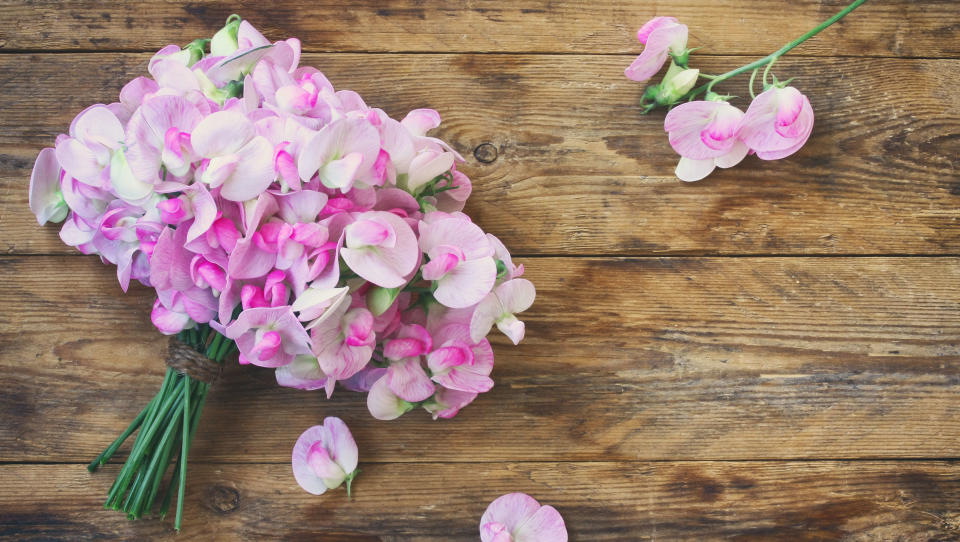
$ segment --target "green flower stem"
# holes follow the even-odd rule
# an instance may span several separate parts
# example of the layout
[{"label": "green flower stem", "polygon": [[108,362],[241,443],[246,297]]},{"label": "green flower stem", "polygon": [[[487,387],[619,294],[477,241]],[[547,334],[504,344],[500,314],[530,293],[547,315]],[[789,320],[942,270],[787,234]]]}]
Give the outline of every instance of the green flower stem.
[{"label": "green flower stem", "polygon": [[235,344],[234,341],[225,338],[221,342],[219,347],[212,359],[221,364],[231,346]]},{"label": "green flower stem", "polygon": [[[121,511],[131,519],[138,519],[152,511],[162,486],[166,485],[166,490],[160,504],[160,515],[165,516],[172,502],[173,492],[177,491],[178,499],[175,527],[178,531],[181,527],[185,497],[186,475],[189,449],[198,426],[209,385],[169,368],[159,391],[123,432],[87,468],[92,471],[107,463],[119,448],[133,433],[137,433],[130,451],[107,496],[105,508]],[[204,323],[180,333],[179,339],[198,352],[219,363],[236,348],[235,342],[223,336]]]},{"label": "green flower stem", "polygon": [[165,397],[173,378],[173,373],[171,369],[168,369],[160,390],[148,406],[148,410],[134,443],[133,447],[123,467],[114,482],[108,494],[108,498],[105,507],[110,508],[117,509],[120,499],[126,491],[127,484],[132,471],[130,470],[139,450],[143,447],[143,443],[145,439],[145,432],[144,428],[151,424],[157,411]]},{"label": "green flower stem", "polygon": [[691,100],[701,93],[710,91],[715,84],[751,70],[765,66],[772,63],[778,58],[841,19],[868,0],[855,0],[845,8],[816,27],[794,40],[785,45],[780,49],[769,55],[751,63],[717,76],[708,83],[692,90],[681,99]]},{"label": "green flower stem", "polygon": [[149,410],[156,400],[156,396],[151,401],[138,415],[122,434],[95,459],[89,464],[87,468],[89,472],[93,472],[110,460],[117,450],[122,444],[134,431],[140,427]]},{"label": "green flower stem", "polygon": [[[191,425],[189,416],[190,406],[190,377],[185,377],[187,392],[185,396],[184,404],[182,430],[182,446],[180,460],[179,482],[177,508],[175,523],[175,530],[179,532],[181,527],[185,491],[186,481],[188,451],[190,446],[189,435]],[[215,351],[219,344],[212,344],[211,346]],[[222,336],[218,334],[215,342]]]}]

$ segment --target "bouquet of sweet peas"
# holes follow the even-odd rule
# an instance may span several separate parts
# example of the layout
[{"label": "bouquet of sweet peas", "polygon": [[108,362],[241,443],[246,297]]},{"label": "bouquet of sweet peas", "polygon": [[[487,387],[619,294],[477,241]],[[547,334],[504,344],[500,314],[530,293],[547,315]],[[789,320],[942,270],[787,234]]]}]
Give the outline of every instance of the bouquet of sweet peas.
[{"label": "bouquet of sweet peas", "polygon": [[162,48],[149,62],[150,77],[138,77],[123,86],[118,103],[92,105],[78,115],[54,147],[40,151],[31,179],[30,204],[40,223],[63,221],[60,236],[66,244],[115,265],[124,291],[132,278],[157,291],[151,320],[162,333],[172,335],[167,374],[160,391],[121,436],[90,465],[91,471],[108,461],[130,434],[139,433],[105,505],[136,518],[152,510],[168,470],[172,470],[159,514],[168,511],[175,486],[179,491],[176,528],[181,521],[188,451],[210,383],[216,378],[219,363],[232,351],[239,350],[239,362],[274,368],[279,385],[333,393],[336,385],[368,393],[368,409],[378,419],[393,419],[418,406],[438,417],[450,417],[492,386],[493,352],[485,337],[495,324],[516,344],[524,337],[524,325],[515,315],[532,305],[536,291],[502,243],[460,212],[471,191],[470,181],[455,165],[463,159],[445,142],[425,134],[441,123],[437,112],[419,108],[398,122],[348,90],[336,91],[320,70],[300,65],[300,42],[294,38],[272,43],[247,22],[233,15],[212,39]]}]

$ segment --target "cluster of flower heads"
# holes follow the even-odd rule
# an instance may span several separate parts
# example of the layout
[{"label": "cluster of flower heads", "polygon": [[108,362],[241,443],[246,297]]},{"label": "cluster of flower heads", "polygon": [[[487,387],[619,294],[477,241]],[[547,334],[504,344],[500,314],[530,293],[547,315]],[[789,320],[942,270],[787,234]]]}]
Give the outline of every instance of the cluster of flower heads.
[{"label": "cluster of flower heads", "polygon": [[764,91],[755,97],[745,113],[726,101],[732,96],[722,96],[711,91],[712,83],[706,86],[705,100],[691,101],[700,91],[694,88],[699,77],[707,77],[716,83],[740,71],[738,70],[717,77],[705,75],[687,66],[691,50],[687,48],[688,28],[672,17],[655,17],[641,27],[636,36],[645,49],[625,71],[626,78],[642,83],[652,78],[669,58],[670,65],[661,84],[647,86],[643,98],[648,110],[658,106],[674,106],[666,116],[664,125],[671,146],[681,156],[676,171],[677,177],[685,181],[697,181],[709,175],[716,167],[727,168],[734,166],[752,153],[762,160],[775,160],[791,155],[802,147],[812,132],[815,116],[808,98],[795,88],[774,78],[769,85],[764,74]]},{"label": "cluster of flower heads", "polygon": [[451,417],[492,385],[493,352],[485,337],[495,324],[516,344],[524,337],[524,324],[514,316],[531,305],[536,291],[500,241],[474,224],[461,210],[472,189],[469,179],[455,167],[462,158],[444,142],[425,134],[440,124],[439,114],[429,109],[413,110],[401,122],[366,104],[356,92],[335,89],[318,69],[299,65],[301,46],[296,38],[271,43],[247,22],[236,17],[212,39],[164,47],[149,62],[150,77],[138,77],[123,86],[119,102],[92,106],[80,113],[54,147],[40,151],[31,179],[30,204],[40,223],[64,221],[60,236],[65,243],[114,265],[124,291],[132,278],[157,290],[152,320],[161,333],[172,334],[206,323],[238,344],[241,362],[274,368],[280,385],[332,393],[337,382],[350,389],[368,391],[369,411],[379,419],[393,419],[419,405],[438,417]]}]

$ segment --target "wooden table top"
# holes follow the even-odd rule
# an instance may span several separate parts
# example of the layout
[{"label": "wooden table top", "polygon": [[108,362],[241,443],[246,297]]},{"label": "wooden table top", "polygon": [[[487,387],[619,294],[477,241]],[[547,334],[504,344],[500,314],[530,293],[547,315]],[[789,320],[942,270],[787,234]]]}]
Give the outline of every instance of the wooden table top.
[{"label": "wooden table top", "polygon": [[[465,156],[475,191],[466,211],[512,249],[539,291],[527,318],[527,340],[518,348],[496,338],[495,388],[452,420],[434,421],[420,411],[386,423],[370,418],[362,395],[341,391],[328,401],[320,394],[277,387],[270,370],[231,364],[211,394],[192,450],[184,531],[185,539],[473,542],[486,504],[504,492],[523,491],[561,510],[573,541],[694,540],[958,540],[960,536],[960,112],[960,4],[954,1],[873,0],[776,63],[811,99],[817,118],[812,138],[799,153],[774,163],[751,158],[696,184],[681,183],[672,174],[676,159],[662,128],[663,113],[637,114],[643,86],[625,79],[621,71],[640,50],[633,32],[653,14],[675,15],[690,26],[697,66],[716,74],[765,55],[842,8],[844,0],[465,2],[363,0],[345,8],[341,2],[62,2],[0,1],[0,363],[0,538],[175,539],[170,519],[131,522],[101,506],[119,463],[91,476],[84,468],[158,390],[166,341],[149,323],[152,291],[138,286],[123,296],[111,268],[60,243],[56,227],[38,227],[26,204],[33,158],[88,104],[114,101],[123,82],[145,72],[150,51],[213,34],[232,11],[249,19],[273,40],[296,35],[305,45],[304,63],[321,68],[338,89],[352,89],[396,117],[418,106],[435,108],[445,120],[439,134]],[[290,473],[290,450],[299,433],[332,414],[348,422],[360,447],[361,469],[351,502],[341,491],[315,498],[299,489]],[[745,78],[725,86],[743,90]]]}]

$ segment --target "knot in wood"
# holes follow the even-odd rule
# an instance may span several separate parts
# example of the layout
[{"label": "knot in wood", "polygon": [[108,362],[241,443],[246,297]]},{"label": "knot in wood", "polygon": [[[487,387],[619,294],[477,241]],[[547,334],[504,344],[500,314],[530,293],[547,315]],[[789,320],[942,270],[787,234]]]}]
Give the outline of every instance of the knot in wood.
[{"label": "knot in wood", "polygon": [[238,490],[234,488],[218,484],[208,487],[205,493],[204,504],[211,510],[221,514],[225,514],[236,510],[240,504],[240,495]]},{"label": "knot in wood", "polygon": [[166,365],[193,379],[207,383],[212,384],[219,378],[222,366],[181,341],[175,337],[171,337],[168,346]]},{"label": "knot in wood", "polygon": [[474,155],[479,162],[487,164],[494,162],[498,156],[498,152],[495,146],[490,143],[482,143],[475,148]]}]

